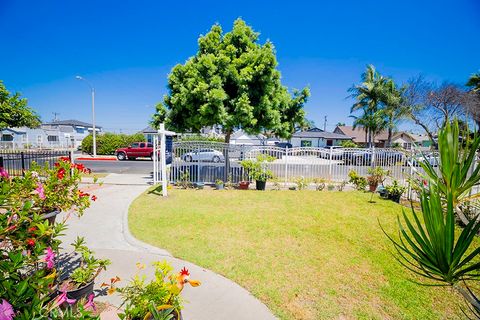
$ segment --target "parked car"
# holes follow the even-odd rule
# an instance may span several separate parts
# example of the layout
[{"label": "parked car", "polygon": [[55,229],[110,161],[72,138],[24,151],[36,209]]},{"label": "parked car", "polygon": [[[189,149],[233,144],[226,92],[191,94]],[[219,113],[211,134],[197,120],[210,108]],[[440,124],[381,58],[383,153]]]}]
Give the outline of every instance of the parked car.
[{"label": "parked car", "polygon": [[411,158],[406,160],[405,165],[410,166],[410,165],[418,167],[423,162],[427,162],[434,167],[438,166],[439,162],[439,156],[431,153],[427,153],[420,156],[414,157],[413,159]]},{"label": "parked car", "polygon": [[292,147],[292,145],[290,143],[286,142],[279,142],[275,144],[275,147],[279,149],[268,149],[262,150],[263,155],[264,154],[267,154],[278,159],[282,159],[283,156],[285,156],[287,147],[289,149],[293,148]]},{"label": "parked car", "polygon": [[224,162],[225,158],[222,152],[219,151],[214,149],[199,149],[201,150],[189,152],[182,155],[181,159],[186,162],[199,161],[213,162],[215,163]]},{"label": "parked car", "polygon": [[[360,150],[353,150],[348,152],[344,152],[343,157],[344,164],[351,165],[370,165],[372,161],[372,149],[362,149]],[[375,164],[383,166],[393,165],[400,162],[401,164],[404,157],[404,153],[397,151],[391,150],[378,149],[374,151],[375,155]]]},{"label": "parked car", "polygon": [[[115,151],[115,154],[118,160],[122,161],[125,160],[134,160],[140,157],[147,157],[153,159],[153,144],[146,142],[135,142],[137,143],[132,143],[129,147],[125,148],[120,148]],[[172,162],[172,156],[170,151],[166,150],[166,163],[168,164]]]},{"label": "parked car", "polygon": [[331,159],[336,160],[342,160],[344,156],[344,148],[341,146],[329,146],[322,148],[320,152],[319,157],[326,159],[330,159],[330,155],[331,155]]},{"label": "parked car", "polygon": [[129,159],[133,160],[139,157],[148,157],[153,158],[153,144],[145,142],[137,142],[132,144],[126,148],[120,148],[115,151],[115,154],[118,160],[122,160],[121,161]]}]

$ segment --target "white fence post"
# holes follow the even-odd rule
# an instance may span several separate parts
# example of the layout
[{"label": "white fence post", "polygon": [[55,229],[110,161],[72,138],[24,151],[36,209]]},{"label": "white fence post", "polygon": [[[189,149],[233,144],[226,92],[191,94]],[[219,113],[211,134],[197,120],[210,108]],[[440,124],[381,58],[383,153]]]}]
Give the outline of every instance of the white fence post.
[{"label": "white fence post", "polygon": [[329,180],[332,180],[332,164],[333,152],[333,148],[334,147],[330,146],[329,155]]},{"label": "white fence post", "polygon": [[289,150],[288,146],[286,146],[285,151],[285,169],[284,186],[286,187],[288,179],[288,154]]}]

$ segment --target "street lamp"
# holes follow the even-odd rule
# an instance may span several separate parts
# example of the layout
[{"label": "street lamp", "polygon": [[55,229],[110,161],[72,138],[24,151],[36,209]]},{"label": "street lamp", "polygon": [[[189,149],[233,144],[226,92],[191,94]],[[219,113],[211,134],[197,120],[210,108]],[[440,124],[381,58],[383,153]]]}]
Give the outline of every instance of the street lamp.
[{"label": "street lamp", "polygon": [[96,151],[96,136],[95,117],[95,90],[91,83],[86,80],[86,79],[82,77],[77,75],[75,79],[82,80],[89,86],[91,90],[92,104],[92,116],[93,136],[93,155],[95,158],[97,154]]}]

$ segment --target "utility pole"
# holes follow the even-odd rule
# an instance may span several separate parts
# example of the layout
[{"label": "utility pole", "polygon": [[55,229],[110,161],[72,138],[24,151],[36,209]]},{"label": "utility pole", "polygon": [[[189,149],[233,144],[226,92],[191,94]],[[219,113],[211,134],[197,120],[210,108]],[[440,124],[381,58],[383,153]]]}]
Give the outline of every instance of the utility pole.
[{"label": "utility pole", "polygon": [[324,116],[324,131],[326,131],[327,123],[327,116]]},{"label": "utility pole", "polygon": [[93,149],[93,156],[96,157],[96,136],[95,117],[95,90],[93,86],[84,78],[80,76],[76,76],[76,79],[81,80],[88,84],[91,90],[91,94],[92,112],[92,125]]},{"label": "utility pole", "polygon": [[53,122],[57,122],[58,120],[57,116],[61,114],[57,112],[52,112],[52,113],[54,116]]}]

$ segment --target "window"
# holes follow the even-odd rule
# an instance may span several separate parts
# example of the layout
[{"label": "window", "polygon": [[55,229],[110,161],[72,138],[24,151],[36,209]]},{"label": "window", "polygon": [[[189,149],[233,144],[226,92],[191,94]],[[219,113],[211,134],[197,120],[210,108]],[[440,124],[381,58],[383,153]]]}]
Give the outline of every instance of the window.
[{"label": "window", "polygon": [[403,143],[403,147],[406,149],[411,149],[412,148],[412,144],[410,143]]},{"label": "window", "polygon": [[43,139],[41,135],[37,135],[37,143],[41,144],[42,143]]},{"label": "window", "polygon": [[13,141],[13,135],[9,134],[5,134],[1,135],[2,139],[0,140],[5,141],[9,142],[12,141]]},{"label": "window", "polygon": [[28,141],[27,137],[28,139],[27,134],[23,134],[22,137],[22,142],[27,142]]},{"label": "window", "polygon": [[139,144],[137,143],[133,143],[131,146],[131,148],[138,148],[139,146]]},{"label": "window", "polygon": [[153,144],[152,143],[148,143],[147,146],[149,148],[153,148]]},{"label": "window", "polygon": [[312,141],[308,140],[301,140],[301,147],[311,147],[312,145]]},{"label": "window", "polygon": [[48,137],[47,135],[47,141],[52,142],[57,142],[59,141],[58,136],[49,135]]}]

